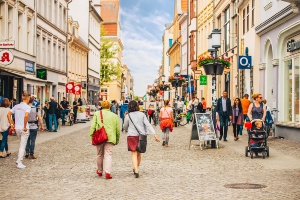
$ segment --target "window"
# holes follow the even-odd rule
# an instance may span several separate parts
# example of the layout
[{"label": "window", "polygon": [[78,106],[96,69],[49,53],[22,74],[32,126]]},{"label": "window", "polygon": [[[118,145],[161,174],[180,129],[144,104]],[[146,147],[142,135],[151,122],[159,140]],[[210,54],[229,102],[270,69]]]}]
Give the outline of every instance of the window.
[{"label": "window", "polygon": [[18,46],[18,50],[21,50],[22,48],[23,40],[22,42],[23,32],[23,28],[24,30],[23,25],[23,13],[18,12],[18,40],[17,44]]},{"label": "window", "polygon": [[40,50],[41,51],[40,36],[41,35],[37,35],[37,39],[36,43],[37,47],[37,63],[40,63],[41,62],[40,58],[41,54]]},{"label": "window", "polygon": [[44,15],[41,16],[44,16],[46,19],[47,17],[47,0],[44,0]]},{"label": "window", "polygon": [[61,66],[61,46],[58,46],[58,56],[59,54],[58,59],[58,63],[57,68],[60,68]]},{"label": "window", "polygon": [[255,0],[252,0],[252,25],[251,23],[252,27],[255,25],[254,18],[255,20],[254,14],[255,16]]},{"label": "window", "polygon": [[48,0],[48,20],[52,22],[52,1],[54,0]]},{"label": "window", "polygon": [[57,64],[56,62],[58,61],[56,61],[57,53],[56,43],[53,43],[53,64],[54,68]]},{"label": "window", "polygon": [[54,10],[53,8],[54,12],[54,22],[53,22],[56,26],[57,22],[57,1],[54,1]]},{"label": "window", "polygon": [[[46,38],[43,38],[42,42],[43,40],[42,47],[42,54],[40,55],[46,55]],[[44,57],[40,56],[42,57],[42,62],[41,63],[46,66],[46,56],[42,56]]]},{"label": "window", "polygon": [[245,15],[246,12],[244,8],[243,11],[243,34],[247,33],[246,32],[246,23],[245,25],[246,21],[246,13]]},{"label": "window", "polygon": [[224,15],[224,28],[225,32],[224,37],[225,37],[224,39],[225,43],[224,50],[226,53],[230,48],[230,16],[229,7],[225,10]]},{"label": "window", "polygon": [[5,3],[4,5],[4,3],[0,3],[0,34],[3,38],[5,36],[4,21],[5,16],[3,15],[5,15],[4,8]]},{"label": "window", "polygon": [[42,5],[41,1],[43,0],[40,0],[37,5],[38,5],[38,9],[37,7],[38,11],[38,13],[41,14],[42,10]]},{"label": "window", "polygon": [[33,51],[32,43],[33,45],[32,39],[33,41],[33,27],[32,29],[33,24],[33,20],[29,17],[27,17],[27,53],[33,53],[32,49]]},{"label": "window", "polygon": [[51,42],[52,41],[48,40],[47,51],[47,66],[50,67],[51,65]]},{"label": "window", "polygon": [[291,103],[286,103],[285,106],[286,113],[285,114],[285,121],[294,122],[300,122],[299,117],[300,109],[299,105],[300,101],[300,86],[299,77],[300,73],[299,64],[299,57],[296,57],[298,58],[286,60],[284,64],[287,76],[286,78],[288,81],[287,80],[286,94],[286,98],[285,100]]},{"label": "window", "polygon": [[62,55],[61,53],[62,59],[62,64],[60,69],[64,71],[65,71],[66,62],[65,61],[66,58],[65,53],[65,48],[62,48]]},{"label": "window", "polygon": [[13,7],[9,6],[8,7],[8,21],[7,19],[8,27],[7,38],[5,39],[12,39],[13,37]]},{"label": "window", "polygon": [[247,33],[249,30],[249,4],[247,7]]},{"label": "window", "polygon": [[58,27],[60,27],[61,29],[63,21],[62,16],[62,5],[59,5],[59,14]]},{"label": "window", "polygon": [[66,13],[66,9],[63,9],[63,25],[62,23],[63,27],[62,27],[64,31],[66,29],[67,21]]},{"label": "window", "polygon": [[217,19],[217,28],[220,29],[221,29],[221,17],[220,15]]}]

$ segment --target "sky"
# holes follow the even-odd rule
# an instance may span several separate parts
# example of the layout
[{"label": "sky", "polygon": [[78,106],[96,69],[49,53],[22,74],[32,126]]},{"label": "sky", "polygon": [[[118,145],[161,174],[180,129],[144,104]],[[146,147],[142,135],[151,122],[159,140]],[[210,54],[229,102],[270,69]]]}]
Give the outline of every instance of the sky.
[{"label": "sky", "polygon": [[122,31],[121,36],[124,47],[122,62],[128,66],[134,79],[134,93],[138,96],[143,96],[146,92],[148,83],[153,85],[154,79],[158,78],[158,70],[162,63],[162,38],[165,24],[172,22],[174,9],[174,0],[120,0],[121,6],[120,18]]}]

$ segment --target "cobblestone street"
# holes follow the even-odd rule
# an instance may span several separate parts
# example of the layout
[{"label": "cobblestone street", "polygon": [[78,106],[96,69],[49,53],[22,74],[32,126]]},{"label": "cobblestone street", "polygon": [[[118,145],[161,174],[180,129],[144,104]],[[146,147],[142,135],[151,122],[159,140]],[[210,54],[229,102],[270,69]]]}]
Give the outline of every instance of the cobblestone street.
[{"label": "cobblestone street", "polygon": [[[127,151],[126,134],[121,132],[120,144],[114,147],[112,179],[106,180],[97,176],[95,172],[96,166],[96,149],[90,144],[88,124],[80,124],[70,127],[63,127],[63,131],[71,128],[74,132],[67,133],[53,139],[43,140],[48,135],[56,133],[45,132],[39,135],[36,147],[37,160],[23,160],[27,168],[22,170],[16,168],[15,163],[17,152],[12,150],[11,157],[0,160],[0,168],[1,172],[0,185],[1,199],[7,199],[12,200],[16,199],[27,200],[39,199],[48,200],[61,199],[65,200],[72,199],[258,199],[268,199],[272,200],[279,199],[283,200],[300,199],[300,160],[299,151],[300,143],[272,138],[269,139],[270,157],[265,159],[259,158],[250,159],[244,156],[244,147],[247,142],[245,133],[238,142],[234,142],[231,133],[227,143],[220,142],[220,149],[208,149],[200,150],[197,141],[192,141],[193,146],[190,151],[188,148],[191,126],[177,127],[170,137],[170,147],[166,148],[155,142],[153,136],[148,136],[148,149],[142,160],[139,179],[134,178],[132,171],[131,154]],[[266,185],[266,188],[258,189],[237,189],[225,188],[224,185],[234,183],[249,183]],[[156,131],[160,133],[157,126]]]}]

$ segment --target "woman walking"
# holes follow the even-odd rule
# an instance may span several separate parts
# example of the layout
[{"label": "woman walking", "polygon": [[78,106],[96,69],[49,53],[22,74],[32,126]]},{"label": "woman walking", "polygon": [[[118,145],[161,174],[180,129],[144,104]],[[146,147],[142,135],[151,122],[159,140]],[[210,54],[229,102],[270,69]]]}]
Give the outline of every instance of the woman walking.
[{"label": "woman walking", "polygon": [[137,149],[139,141],[139,135],[147,135],[147,128],[150,132],[150,133],[154,134],[155,141],[159,142],[159,140],[155,133],[154,129],[153,128],[147,119],[144,113],[140,112],[139,111],[139,106],[137,102],[135,101],[130,101],[128,105],[128,112],[129,112],[125,117],[124,125],[124,129],[128,132],[127,138],[128,150],[132,152],[132,157],[133,171],[136,179],[137,178],[139,177],[139,169],[138,169],[140,165],[142,156],[140,152],[137,152]]},{"label": "woman walking", "polygon": [[5,148],[6,152],[6,156],[8,156],[12,153],[8,152],[8,145],[7,141],[8,137],[8,133],[10,125],[7,114],[10,110],[10,104],[9,99],[5,98],[2,101],[0,109],[0,131],[2,135],[2,141],[0,144],[0,158],[4,158],[6,157],[3,154]]},{"label": "woman walking", "polygon": [[95,130],[97,130],[103,126],[104,126],[105,129],[108,137],[108,141],[99,145],[96,145],[97,153],[97,168],[96,173],[101,177],[104,171],[106,175],[105,177],[106,179],[110,179],[112,178],[111,174],[112,164],[112,154],[113,146],[118,144],[119,143],[120,131],[120,127],[119,120],[117,115],[110,111],[110,102],[108,101],[104,101],[101,103],[102,109],[102,110],[96,112],[94,115],[92,123],[90,130],[90,136],[92,137]]},{"label": "woman walking", "polygon": [[168,147],[169,143],[169,133],[173,131],[173,123],[174,119],[173,110],[169,105],[169,100],[165,100],[164,103],[164,107],[161,108],[159,116],[161,120],[160,125],[160,127],[163,133],[163,141],[162,146]]},{"label": "woman walking", "polygon": [[234,141],[236,141],[240,138],[238,136],[240,131],[240,127],[243,123],[243,113],[242,106],[241,102],[239,98],[236,98],[234,101],[234,105],[232,107],[232,115],[233,113],[232,121],[234,136]]},{"label": "woman walking", "polygon": [[43,107],[44,113],[43,118],[45,119],[46,125],[46,129],[49,130],[49,105],[48,101],[45,101],[45,106]]},{"label": "woman walking", "polygon": [[266,105],[263,105],[262,100],[262,95],[260,94],[253,94],[252,97],[254,99],[254,103],[250,104],[249,108],[248,109],[248,114],[247,114],[251,122],[254,119],[259,119],[263,121],[265,121],[266,113]]}]

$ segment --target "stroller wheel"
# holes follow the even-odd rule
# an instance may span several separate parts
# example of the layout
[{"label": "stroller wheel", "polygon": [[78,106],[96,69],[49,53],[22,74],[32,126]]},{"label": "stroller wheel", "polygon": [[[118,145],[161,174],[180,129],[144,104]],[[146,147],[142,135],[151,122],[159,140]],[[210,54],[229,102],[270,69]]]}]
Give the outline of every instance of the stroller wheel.
[{"label": "stroller wheel", "polygon": [[250,152],[250,156],[252,160],[253,158],[253,152]]},{"label": "stroller wheel", "polygon": [[266,149],[267,154],[267,157],[269,157],[269,146],[266,147],[267,151]]},{"label": "stroller wheel", "polygon": [[246,146],[245,149],[245,156],[248,157],[248,146]]},{"label": "stroller wheel", "polygon": [[263,152],[262,153],[262,158],[265,159],[267,153],[265,151]]}]

